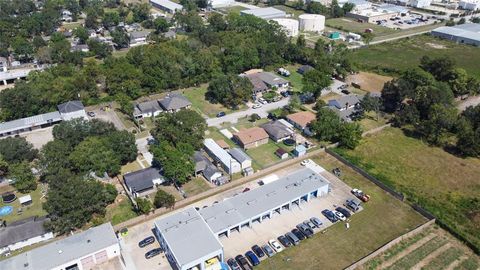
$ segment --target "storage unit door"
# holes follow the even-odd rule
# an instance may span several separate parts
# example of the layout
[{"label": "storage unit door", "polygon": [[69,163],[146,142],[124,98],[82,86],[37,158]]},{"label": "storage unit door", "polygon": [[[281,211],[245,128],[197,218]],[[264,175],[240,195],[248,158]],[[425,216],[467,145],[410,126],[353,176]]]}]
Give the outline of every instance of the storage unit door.
[{"label": "storage unit door", "polygon": [[100,252],[99,252],[95,254],[95,258],[97,263],[102,263],[107,261],[108,260],[107,251],[105,250]]}]

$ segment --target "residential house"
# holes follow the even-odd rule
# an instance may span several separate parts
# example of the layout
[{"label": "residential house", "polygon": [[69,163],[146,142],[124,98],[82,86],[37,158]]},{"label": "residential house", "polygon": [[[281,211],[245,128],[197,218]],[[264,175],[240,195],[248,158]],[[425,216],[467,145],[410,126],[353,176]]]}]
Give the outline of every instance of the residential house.
[{"label": "residential house", "polygon": [[287,159],[289,155],[287,151],[282,148],[278,148],[275,152],[275,155],[281,159],[284,160],[282,159]]},{"label": "residential house", "polygon": [[292,129],[286,126],[281,122],[277,120],[263,124],[261,127],[266,131],[269,136],[273,141],[278,142],[282,141],[293,136],[294,132]]},{"label": "residential house", "polygon": [[297,145],[293,151],[293,153],[296,157],[300,157],[305,155],[306,154],[306,150],[307,150],[305,146],[301,144],[299,145]]},{"label": "residential house", "polygon": [[304,133],[309,136],[313,135],[309,128],[308,129],[308,124],[315,120],[316,118],[315,114],[309,111],[303,111],[295,113],[286,116],[288,122],[289,122],[298,129],[299,129]]},{"label": "residential house", "polygon": [[252,128],[241,130],[241,131],[234,134],[233,139],[235,141],[244,149],[249,149],[257,147],[264,144],[268,143],[269,137],[269,136],[265,131],[263,128],[258,127],[254,127]]},{"label": "residential house", "polygon": [[261,72],[250,72],[240,75],[248,78],[254,87],[254,94],[266,91],[273,88],[279,89],[283,89],[289,86],[289,81],[282,78],[273,73],[260,71]]},{"label": "residential house", "polygon": [[99,269],[97,265],[102,264],[110,260],[117,260],[114,265],[121,265],[120,257],[120,246],[114,230],[110,223],[106,223],[99,226],[91,228],[75,234],[70,234],[66,237],[59,240],[36,248],[6,259],[0,262],[0,269],[44,270],[59,270],[63,269],[70,270],[76,270]]},{"label": "residential house", "polygon": [[160,114],[163,110],[161,106],[160,105],[158,100],[151,100],[153,101],[148,101],[139,103],[135,105],[133,115],[135,119],[139,119],[147,117],[154,117]]},{"label": "residential house", "polygon": [[187,109],[191,107],[192,103],[184,96],[180,94],[174,93],[168,95],[164,98],[158,101],[163,109],[164,110],[168,112],[177,112],[181,110],[182,109]]},{"label": "residential house", "polygon": [[303,65],[301,66],[297,69],[297,71],[298,73],[302,75],[303,75],[310,70],[311,70],[315,69],[311,66],[309,65]]},{"label": "residential house", "polygon": [[196,176],[200,173],[202,173],[211,162],[203,155],[201,151],[196,151],[193,156],[193,160],[195,165],[195,176]]},{"label": "residential house", "polygon": [[70,52],[89,52],[89,46],[86,44],[78,44],[73,46],[72,46],[70,50]]},{"label": "residential house", "polygon": [[166,180],[161,174],[161,170],[153,167],[149,167],[135,172],[128,173],[123,176],[125,185],[129,193],[134,197],[138,197],[147,195],[156,191],[155,187],[165,182]]},{"label": "residential house", "polygon": [[65,103],[63,103],[57,106],[60,115],[64,121],[66,121],[77,118],[81,118],[87,120],[88,120],[88,118],[83,105],[81,101],[75,100],[73,101],[69,101]]},{"label": "residential house", "polygon": [[339,117],[345,121],[349,122],[352,121],[352,117],[358,112],[358,106],[360,102],[360,98],[356,95],[349,95],[347,96],[343,96],[339,98],[330,100],[328,102],[328,108],[334,111]]},{"label": "residential house", "polygon": [[252,165],[252,160],[244,151],[239,148],[234,148],[229,150],[230,155],[236,160],[240,163],[242,170],[244,170],[251,167]]},{"label": "residential house", "polygon": [[217,167],[210,163],[205,169],[203,172],[203,176],[209,181],[212,183],[214,183],[222,176],[222,172],[221,171],[217,169]]},{"label": "residential house", "polygon": [[45,217],[30,217],[9,224],[5,227],[0,228],[0,254],[16,250],[38,243],[52,239],[54,236],[52,232],[44,228],[45,223],[50,220]]},{"label": "residential house", "polygon": [[241,172],[241,166],[226,150],[222,148],[211,138],[204,139],[204,148],[207,154],[225,170],[228,174],[232,174]]},{"label": "residential house", "polygon": [[147,38],[150,33],[150,31],[135,31],[130,33],[130,42],[129,46],[132,47],[143,45],[146,45],[147,43]]}]

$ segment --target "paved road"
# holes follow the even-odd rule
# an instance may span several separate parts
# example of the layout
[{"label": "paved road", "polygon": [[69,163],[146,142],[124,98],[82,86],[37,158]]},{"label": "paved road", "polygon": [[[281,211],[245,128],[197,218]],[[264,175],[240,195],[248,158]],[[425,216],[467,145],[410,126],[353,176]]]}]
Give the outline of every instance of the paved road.
[{"label": "paved road", "polygon": [[277,102],[265,104],[260,108],[254,109],[250,108],[246,110],[233,113],[227,115],[219,118],[208,118],[207,121],[208,126],[213,126],[220,127],[222,123],[230,122],[231,123],[237,123],[238,119],[251,115],[255,113],[259,115],[260,117],[264,118],[268,116],[268,112],[275,109],[280,108],[288,104],[290,98],[285,98]]}]

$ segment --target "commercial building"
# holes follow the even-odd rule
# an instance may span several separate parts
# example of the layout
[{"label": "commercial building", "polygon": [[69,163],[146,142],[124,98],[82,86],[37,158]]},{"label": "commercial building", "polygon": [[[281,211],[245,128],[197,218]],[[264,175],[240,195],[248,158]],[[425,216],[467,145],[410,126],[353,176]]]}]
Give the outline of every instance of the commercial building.
[{"label": "commercial building", "polygon": [[379,5],[364,9],[355,9],[347,13],[346,16],[365,22],[372,23],[376,23],[377,21],[388,20],[395,17],[408,14],[409,10],[407,8],[395,5],[389,4],[385,4],[383,5]]},{"label": "commercial building", "polygon": [[229,7],[227,6],[235,5],[235,1],[233,0],[209,0],[208,2],[210,7],[214,8]]},{"label": "commercial building", "polygon": [[432,35],[441,38],[453,41],[457,43],[467,44],[476,46],[480,46],[480,24],[470,23],[466,23],[468,24],[457,25],[450,27],[441,27],[437,28],[432,31]]},{"label": "commercial building", "polygon": [[106,262],[109,260],[120,256],[120,247],[113,228],[110,223],[106,223],[98,226],[37,248],[7,259],[0,262],[0,269],[42,270],[82,270],[91,269],[96,265]]},{"label": "commercial building", "polygon": [[460,0],[458,3],[458,7],[465,10],[473,10],[471,11],[479,10],[480,8],[480,1],[478,0]]},{"label": "commercial building", "polygon": [[155,233],[160,240],[160,244],[170,262],[180,270],[189,269],[196,266],[200,269],[205,269],[205,261],[214,260],[224,261],[223,247],[218,238],[228,236],[233,232],[239,232],[246,227],[252,227],[257,222],[261,222],[267,218],[271,219],[284,211],[292,210],[292,206],[307,202],[316,197],[327,196],[329,189],[329,182],[323,177],[310,168],[303,168],[283,177],[267,183],[255,189],[237,195],[197,211],[192,207],[155,221]]},{"label": "commercial building", "polygon": [[193,207],[161,219],[155,220],[155,233],[166,256],[170,263],[175,266],[177,270],[184,270],[191,269],[195,267],[202,270],[206,268],[206,262],[216,258],[220,263],[224,261],[224,254],[223,247],[216,236],[211,230],[205,221]]},{"label": "commercial building", "polygon": [[150,0],[150,4],[154,7],[158,9],[162,10],[168,13],[173,14],[178,11],[181,11],[183,8],[183,6],[177,3],[167,0]]},{"label": "commercial building", "polygon": [[155,186],[163,183],[167,180],[161,175],[161,171],[158,169],[153,167],[149,167],[141,170],[125,174],[123,177],[125,185],[127,189],[131,196],[135,197],[144,196],[149,194],[155,191]]},{"label": "commercial building", "polygon": [[264,8],[260,8],[244,10],[240,11],[241,15],[252,15],[263,19],[267,19],[282,18],[286,17],[286,12],[272,7],[268,7]]},{"label": "commercial building", "polygon": [[0,138],[3,137],[11,136],[34,130],[51,126],[60,122],[70,120],[75,118],[79,118],[88,119],[83,105],[80,101],[69,101],[69,102],[58,105],[58,111],[51,112],[33,116],[14,120],[8,122],[0,123]]},{"label": "commercial building", "polygon": [[225,170],[228,174],[232,174],[241,172],[241,166],[226,150],[222,148],[211,138],[204,139],[204,148],[207,154]]},{"label": "commercial building", "polygon": [[239,144],[243,149],[249,149],[257,147],[264,144],[267,144],[269,139],[269,135],[267,134],[263,128],[257,127],[253,127],[251,128],[242,130],[238,132],[233,135],[233,140]]},{"label": "commercial building", "polygon": [[31,217],[26,219],[20,220],[7,225],[6,227],[0,228],[0,254],[16,250],[38,243],[52,239],[54,236],[52,232],[45,229],[44,224],[49,220],[45,217]]}]

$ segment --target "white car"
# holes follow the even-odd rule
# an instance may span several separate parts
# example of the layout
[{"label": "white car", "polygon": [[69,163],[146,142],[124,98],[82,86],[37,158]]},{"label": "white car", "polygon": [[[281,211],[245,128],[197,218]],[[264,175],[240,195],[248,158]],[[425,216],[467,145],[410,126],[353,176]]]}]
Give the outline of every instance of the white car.
[{"label": "white car", "polygon": [[263,106],[260,104],[255,104],[251,107],[254,109],[260,108]]},{"label": "white car", "polygon": [[311,160],[310,159],[306,159],[300,162],[302,163],[299,163],[303,166],[305,166],[311,162]]},{"label": "white car", "polygon": [[262,104],[267,104],[268,102],[263,98],[259,98],[258,101],[259,102]]},{"label": "white car", "polygon": [[268,241],[269,244],[277,253],[282,251],[284,249],[281,245],[277,240],[272,239]]},{"label": "white car", "polygon": [[336,217],[342,221],[345,221],[346,219],[346,217],[341,213],[337,211],[333,210],[332,212],[334,213]]}]

